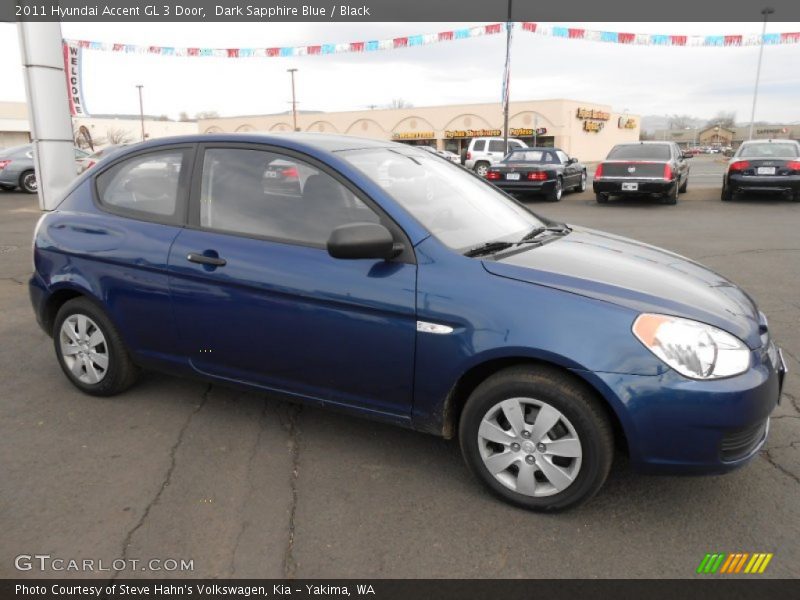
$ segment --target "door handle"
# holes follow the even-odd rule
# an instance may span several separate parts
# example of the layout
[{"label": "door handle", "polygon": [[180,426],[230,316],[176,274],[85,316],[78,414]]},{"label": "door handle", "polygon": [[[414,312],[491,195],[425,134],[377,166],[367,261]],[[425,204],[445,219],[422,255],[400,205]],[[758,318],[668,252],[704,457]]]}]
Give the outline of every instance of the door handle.
[{"label": "door handle", "polygon": [[189,253],[187,256],[187,260],[191,262],[218,267],[224,266],[228,263],[225,259],[208,255],[196,253]]}]

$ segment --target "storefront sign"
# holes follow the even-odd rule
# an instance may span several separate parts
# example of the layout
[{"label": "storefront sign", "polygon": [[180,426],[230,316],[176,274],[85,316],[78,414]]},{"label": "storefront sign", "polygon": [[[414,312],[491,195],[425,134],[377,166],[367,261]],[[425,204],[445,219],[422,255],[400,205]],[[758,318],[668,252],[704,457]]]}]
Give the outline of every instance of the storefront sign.
[{"label": "storefront sign", "polygon": [[594,109],[578,108],[577,111],[577,115],[576,115],[578,119],[592,119],[606,121],[610,120],[610,113]]},{"label": "storefront sign", "polygon": [[479,129],[475,130],[470,129],[466,130],[445,130],[445,139],[454,139],[480,137],[498,137],[502,135],[502,131],[499,129]]},{"label": "storefront sign", "polygon": [[756,132],[757,135],[776,134],[784,134],[788,133],[787,128],[765,128],[761,129],[757,129]]},{"label": "storefront sign", "polygon": [[392,134],[392,139],[399,140],[431,139],[435,139],[435,135],[433,131],[420,131],[418,132],[396,132]]},{"label": "storefront sign", "polygon": [[618,122],[618,127],[624,129],[635,129],[637,125],[636,120],[630,117],[620,116]]},{"label": "storefront sign", "polygon": [[601,121],[593,121],[587,120],[583,122],[583,129],[584,131],[597,133],[601,131],[604,127],[605,123]]},{"label": "storefront sign", "polygon": [[88,116],[83,96],[81,76],[82,66],[82,48],[78,44],[63,42],[63,50],[64,66],[66,75],[70,110],[72,116]]},{"label": "storefront sign", "polygon": [[513,137],[531,137],[535,135],[540,136],[544,135],[548,132],[546,128],[539,128],[535,129],[527,128],[509,128],[509,135]]}]

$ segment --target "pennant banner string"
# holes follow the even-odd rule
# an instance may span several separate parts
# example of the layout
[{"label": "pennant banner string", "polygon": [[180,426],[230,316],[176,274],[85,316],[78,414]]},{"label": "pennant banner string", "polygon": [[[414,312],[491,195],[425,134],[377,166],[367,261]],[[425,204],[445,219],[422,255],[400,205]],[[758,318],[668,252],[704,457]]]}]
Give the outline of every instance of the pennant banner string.
[{"label": "pennant banner string", "polygon": [[[350,42],[278,47],[221,48],[150,46],[80,40],[63,40],[66,44],[84,49],[131,54],[148,54],[165,56],[246,58],[265,57],[289,57],[370,52],[428,45],[503,33],[508,25],[504,23],[494,23],[480,26],[378,40],[369,40]],[[690,47],[733,47],[767,45],[794,44],[800,43],[800,32],[771,33],[767,34],[690,35],[647,34],[627,32],[616,32],[557,26],[532,22],[521,22],[510,24],[524,32],[545,37],[630,45]]]}]

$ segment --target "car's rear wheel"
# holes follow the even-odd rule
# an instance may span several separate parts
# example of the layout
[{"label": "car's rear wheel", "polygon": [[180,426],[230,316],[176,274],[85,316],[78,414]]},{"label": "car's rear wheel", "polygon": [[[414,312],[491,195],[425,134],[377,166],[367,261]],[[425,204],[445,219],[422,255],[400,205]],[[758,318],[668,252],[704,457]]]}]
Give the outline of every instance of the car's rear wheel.
[{"label": "car's rear wheel", "polygon": [[35,172],[34,170],[27,170],[21,174],[19,181],[19,185],[21,189],[25,192],[30,194],[37,193],[38,189],[38,183]]},{"label": "car's rear wheel", "polygon": [[481,161],[475,164],[474,170],[476,174],[482,177],[486,177],[489,169],[490,164],[484,161]]},{"label": "car's rear wheel", "polygon": [[595,198],[596,196],[596,201],[598,204],[607,203],[609,199],[609,195],[606,193],[596,193]]},{"label": "car's rear wheel", "polygon": [[613,458],[613,434],[607,415],[593,394],[579,382],[553,368],[545,367],[512,367],[493,375],[477,387],[468,400],[460,420],[460,443],[464,457],[473,474],[495,494],[510,503],[537,511],[561,510],[585,501],[598,491],[607,477]]},{"label": "car's rear wheel", "polygon": [[563,181],[561,177],[557,177],[553,188],[546,196],[546,200],[552,202],[557,202],[561,200],[563,193]]},{"label": "car's rear wheel", "polygon": [[733,195],[730,189],[726,187],[723,187],[721,194],[721,200],[724,201],[730,201],[733,199]]},{"label": "car's rear wheel", "polygon": [[679,191],[681,193],[686,193],[688,188],[688,173],[683,184],[680,186]]},{"label": "car's rear wheel", "polygon": [[679,185],[676,181],[675,184],[670,192],[668,192],[662,199],[662,203],[670,205],[676,205],[678,201],[679,191]]},{"label": "car's rear wheel", "polygon": [[80,390],[92,395],[109,396],[122,392],[135,382],[138,372],[127,352],[117,330],[105,314],[94,304],[86,298],[76,298],[65,303],[58,312],[54,323],[53,336],[56,353],[60,366],[70,381]]}]

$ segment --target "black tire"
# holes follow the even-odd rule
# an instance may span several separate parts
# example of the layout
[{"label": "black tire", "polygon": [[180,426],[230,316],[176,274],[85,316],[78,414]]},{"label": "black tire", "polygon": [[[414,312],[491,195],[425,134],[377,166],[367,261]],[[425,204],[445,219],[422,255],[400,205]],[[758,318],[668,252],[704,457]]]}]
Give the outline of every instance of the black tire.
[{"label": "black tire", "polygon": [[557,176],[554,189],[547,193],[545,197],[546,201],[551,202],[557,202],[561,200],[563,193],[563,180],[561,176]]},{"label": "black tire", "polygon": [[38,184],[34,170],[28,170],[23,172],[20,176],[19,183],[19,187],[25,192],[31,194],[37,193],[38,189]]},{"label": "black tire", "polygon": [[480,176],[485,177],[490,167],[490,163],[483,161],[477,161],[474,166],[474,172]]},{"label": "black tire", "polygon": [[686,178],[683,184],[681,185],[679,189],[679,193],[686,193],[688,188],[688,186],[689,176],[687,172]]},{"label": "black tire", "polygon": [[721,194],[721,200],[727,202],[728,202],[732,201],[733,197],[732,193],[731,192],[728,188],[724,187],[723,188]]},{"label": "black tire", "polygon": [[[83,392],[97,396],[110,396],[121,393],[135,383],[139,373],[123,343],[117,329],[103,311],[87,298],[80,297],[68,301],[59,310],[54,321],[53,332],[54,347],[59,364],[70,382]],[[96,383],[88,383],[81,381],[69,367],[62,351],[61,336],[62,326],[68,318],[81,315],[90,318],[100,331],[105,341],[105,350],[108,362],[103,377]]]},{"label": "black tire", "polygon": [[607,203],[609,199],[609,195],[605,193],[595,193],[596,201],[598,204],[602,204]]},{"label": "black tire", "polygon": [[582,171],[579,183],[572,190],[579,192],[583,192],[586,190],[587,176],[586,170]]},{"label": "black tire", "polygon": [[678,201],[679,191],[679,184],[676,180],[672,190],[662,198],[662,203],[669,205],[676,205]]},{"label": "black tire", "polygon": [[[494,494],[507,502],[533,511],[558,511],[574,506],[589,499],[601,488],[607,477],[613,460],[614,442],[611,424],[603,407],[590,389],[581,382],[554,368],[543,366],[521,366],[505,369],[491,376],[477,387],[468,399],[460,419],[459,434],[462,453],[471,472]],[[520,493],[503,484],[487,468],[481,455],[482,445],[478,433],[484,418],[499,402],[513,398],[533,398],[554,408],[569,420],[579,439],[582,455],[580,465],[572,483],[560,492],[538,497]],[[527,450],[516,450],[524,454]]]}]

